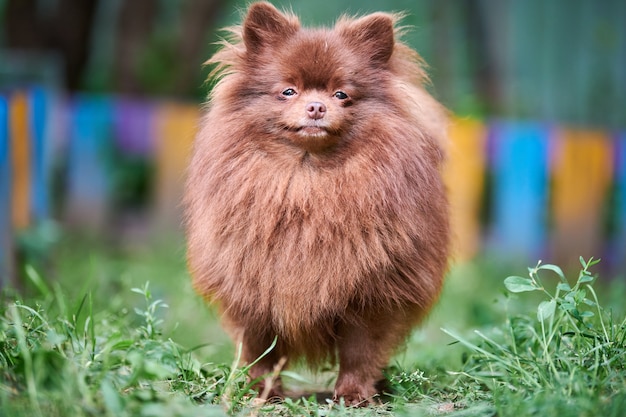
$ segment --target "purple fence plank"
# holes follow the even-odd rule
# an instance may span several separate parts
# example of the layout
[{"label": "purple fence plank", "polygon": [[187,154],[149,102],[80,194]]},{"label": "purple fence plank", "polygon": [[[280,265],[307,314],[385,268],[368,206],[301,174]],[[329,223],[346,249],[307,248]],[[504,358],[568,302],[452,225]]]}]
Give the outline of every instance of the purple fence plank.
[{"label": "purple fence plank", "polygon": [[542,124],[502,122],[494,122],[490,128],[490,153],[493,175],[493,220],[490,243],[493,249],[514,259],[526,260],[536,258],[544,253],[546,242],[546,209],[548,190],[548,144],[549,130]]},{"label": "purple fence plank", "polygon": [[128,154],[148,157],[154,154],[154,136],[152,133],[152,118],[154,106],[147,102],[143,101],[127,99],[121,99],[116,102],[115,109],[115,125],[116,143],[118,147],[123,153]]}]

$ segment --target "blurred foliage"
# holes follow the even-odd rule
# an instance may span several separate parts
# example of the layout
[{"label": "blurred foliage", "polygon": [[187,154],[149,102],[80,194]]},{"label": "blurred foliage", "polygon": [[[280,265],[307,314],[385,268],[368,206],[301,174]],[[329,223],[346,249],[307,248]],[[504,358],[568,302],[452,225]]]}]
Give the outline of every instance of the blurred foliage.
[{"label": "blurred foliage", "polygon": [[[303,1],[274,0],[277,7],[297,13],[304,25],[331,25],[341,14],[360,15],[380,10],[405,13],[401,23],[408,28],[403,39],[421,54],[429,65],[434,94],[456,113],[481,117],[493,115],[615,127],[626,127],[626,116],[619,109],[626,107],[626,74],[623,57],[626,41],[622,22],[626,20],[626,4],[620,0],[597,2],[573,0],[502,2],[487,0],[465,0],[454,2],[430,0],[391,0],[386,2],[338,0]],[[204,83],[209,71],[201,65],[215,51],[216,43],[224,34],[219,28],[239,23],[249,0],[147,0],[140,2],[125,0],[60,0],[50,3],[33,0],[1,0],[0,9],[0,49],[38,52],[40,65],[34,65],[22,55],[5,56],[5,68],[0,70],[0,85],[23,79],[25,70],[33,79],[32,68],[39,68],[40,79],[49,82],[56,72],[49,70],[52,66],[65,73],[65,87],[93,91],[115,91],[130,94],[175,96],[204,100],[212,83]],[[77,35],[84,22],[88,23],[87,36]]]},{"label": "blurred foliage", "polygon": [[116,157],[115,169],[113,170],[112,199],[113,205],[119,209],[145,209],[153,200],[153,184],[155,176],[155,164],[154,160],[121,153]]}]

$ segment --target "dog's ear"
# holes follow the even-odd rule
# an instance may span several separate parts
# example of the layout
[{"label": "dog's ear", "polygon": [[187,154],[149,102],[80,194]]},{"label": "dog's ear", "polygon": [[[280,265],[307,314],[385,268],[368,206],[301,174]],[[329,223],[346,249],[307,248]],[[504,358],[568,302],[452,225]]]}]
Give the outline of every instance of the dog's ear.
[{"label": "dog's ear", "polygon": [[248,54],[255,54],[259,52],[266,46],[275,46],[289,37],[298,31],[300,27],[299,21],[295,16],[282,13],[271,4],[267,2],[259,2],[251,5],[243,22],[243,40]]},{"label": "dog's ear", "polygon": [[394,34],[395,30],[394,28],[395,20],[392,15],[384,13],[374,13],[341,25],[340,32],[348,44],[352,45],[357,51],[360,51],[368,57],[373,64],[385,64],[390,58],[393,52],[395,41]]}]

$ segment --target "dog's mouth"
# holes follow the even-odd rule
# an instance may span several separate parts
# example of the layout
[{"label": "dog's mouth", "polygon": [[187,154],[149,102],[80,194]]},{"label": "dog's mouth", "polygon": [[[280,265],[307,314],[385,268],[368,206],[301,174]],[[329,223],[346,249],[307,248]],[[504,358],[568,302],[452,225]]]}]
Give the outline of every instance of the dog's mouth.
[{"label": "dog's mouth", "polygon": [[299,134],[304,136],[319,137],[326,136],[330,133],[328,131],[325,127],[319,126],[302,126],[295,129],[295,132]]},{"label": "dog's mouth", "polygon": [[291,133],[290,141],[296,145],[311,152],[318,152],[333,146],[339,141],[339,135],[331,129],[327,127],[318,125],[300,125],[302,126],[285,127],[285,130]]}]

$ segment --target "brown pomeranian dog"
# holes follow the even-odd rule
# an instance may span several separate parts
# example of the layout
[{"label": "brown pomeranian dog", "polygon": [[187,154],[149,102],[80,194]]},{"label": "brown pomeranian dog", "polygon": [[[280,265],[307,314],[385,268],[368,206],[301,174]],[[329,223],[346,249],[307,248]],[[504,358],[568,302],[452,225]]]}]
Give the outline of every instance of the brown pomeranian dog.
[{"label": "brown pomeranian dog", "polygon": [[[281,358],[302,359],[313,367],[329,361],[340,365],[333,398],[354,406],[372,402],[391,355],[435,302],[440,291],[449,253],[449,231],[446,194],[440,173],[445,148],[446,112],[423,88],[425,76],[419,55],[397,40],[396,16],[378,12],[358,19],[341,18],[332,29],[303,29],[295,16],[283,13],[267,2],[252,3],[241,26],[232,29],[233,36],[212,59],[220,79],[211,94],[209,108],[202,121],[188,174],[185,195],[188,260],[196,291],[219,306],[225,326],[242,350],[242,357],[248,364],[258,359],[276,339],[276,346],[250,369],[250,379],[262,381],[262,376],[271,373]],[[272,395],[283,395],[279,379],[264,389]]]}]

